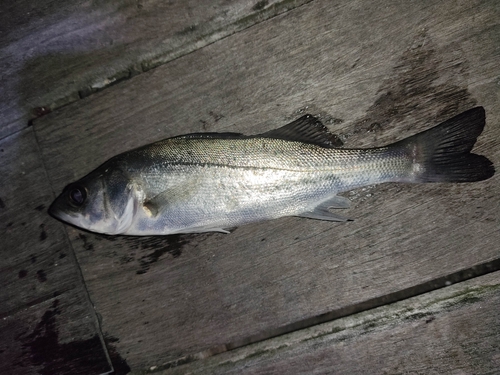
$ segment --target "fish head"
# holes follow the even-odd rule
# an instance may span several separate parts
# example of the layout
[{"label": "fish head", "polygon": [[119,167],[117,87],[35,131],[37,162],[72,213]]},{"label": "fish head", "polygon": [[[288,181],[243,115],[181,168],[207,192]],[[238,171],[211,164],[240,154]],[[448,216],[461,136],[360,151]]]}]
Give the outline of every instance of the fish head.
[{"label": "fish head", "polygon": [[49,214],[58,219],[78,227],[94,232],[106,234],[124,234],[132,223],[137,206],[134,197],[134,188],[126,174],[121,170],[108,165],[103,165],[83,178],[65,187],[63,191],[54,201],[49,209]]}]

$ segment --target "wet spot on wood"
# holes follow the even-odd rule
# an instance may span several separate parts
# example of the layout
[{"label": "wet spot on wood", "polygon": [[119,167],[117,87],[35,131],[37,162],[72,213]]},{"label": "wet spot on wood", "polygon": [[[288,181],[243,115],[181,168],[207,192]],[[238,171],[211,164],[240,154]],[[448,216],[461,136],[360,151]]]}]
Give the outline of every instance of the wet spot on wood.
[{"label": "wet spot on wood", "polygon": [[379,131],[382,127],[379,122],[375,122],[368,126],[367,132],[375,132]]},{"label": "wet spot on wood", "polygon": [[42,222],[42,224],[40,224],[41,231],[40,236],[40,241],[44,241],[47,237],[47,234],[45,230],[45,226]]},{"label": "wet spot on wood", "polygon": [[[140,268],[136,273],[139,274],[145,274],[150,268],[151,264],[157,262],[160,258],[166,254],[170,254],[172,258],[178,258],[182,253],[183,246],[187,244],[194,235],[181,235],[158,236],[142,237],[123,237],[123,239],[127,244],[127,248],[141,250],[153,250],[153,251],[142,256],[138,260]],[[120,259],[120,263],[127,263],[136,259],[128,255],[123,255]]]},{"label": "wet spot on wood", "polygon": [[59,300],[56,299],[52,304],[50,309],[45,312],[31,333],[25,336],[20,338],[23,350],[23,356],[27,360],[31,361],[32,365],[37,367],[37,373],[43,375],[76,373],[74,369],[83,368],[89,373],[101,373],[109,371],[109,366],[102,353],[100,338],[96,335],[86,340],[74,341],[63,344],[59,343],[59,336],[57,318],[61,313],[59,306]]},{"label": "wet spot on wood", "polygon": [[47,281],[47,279],[46,274],[44,270],[38,270],[36,274],[37,276],[38,281],[42,283]]},{"label": "wet spot on wood", "polygon": [[176,33],[178,34],[176,35],[186,35],[194,32],[197,28],[197,26],[195,25],[191,25],[187,27]]},{"label": "wet spot on wood", "polygon": [[37,260],[37,259],[36,255],[32,254],[31,256],[30,254],[30,260],[32,264],[36,262]]},{"label": "wet spot on wood", "polygon": [[56,330],[56,316],[60,314],[60,311],[57,307],[59,302],[56,298],[51,307],[53,308],[46,311],[32,333],[27,336],[27,341],[30,341],[25,346],[31,348],[31,359],[35,365],[42,365],[47,359],[51,358],[53,354],[51,353],[53,349],[57,344],[57,340],[58,334]]},{"label": "wet spot on wood", "polygon": [[208,111],[209,115],[213,118],[215,122],[217,122],[224,117],[222,114],[219,114],[212,111]]},{"label": "wet spot on wood", "polygon": [[142,243],[142,248],[146,249],[150,248],[155,250],[149,254],[142,256],[139,260],[141,271],[145,271],[149,270],[151,264],[156,262],[165,254],[170,254],[174,258],[178,258],[182,253],[182,248],[188,241],[186,235],[172,235],[170,236],[161,238],[157,237],[146,238]]},{"label": "wet spot on wood", "polygon": [[[404,130],[415,133],[416,122],[420,122],[430,127],[476,105],[475,101],[467,89],[467,82],[468,67],[467,62],[461,54],[455,54],[452,61],[443,61],[442,56],[446,56],[433,42],[427,34],[423,32],[415,37],[415,44],[403,53],[391,77],[385,80],[379,90],[379,96],[367,111],[366,115],[355,123],[354,130],[348,137],[350,142],[359,145],[358,140],[364,139],[369,145],[373,146],[373,141],[380,135],[397,124],[399,131]],[[441,72],[444,68],[447,72],[447,79],[443,81]],[[366,132],[373,135],[371,140],[366,137]]]},{"label": "wet spot on wood", "polygon": [[252,10],[257,11],[263,10],[268,4],[269,3],[268,0],[260,0],[262,1],[258,1],[252,8]]},{"label": "wet spot on wood", "polygon": [[104,335],[104,339],[114,370],[113,374],[118,375],[124,375],[130,373],[131,369],[124,358],[122,357],[113,344],[119,342],[118,338],[108,335]]},{"label": "wet spot on wood", "polygon": [[135,260],[135,258],[131,256],[125,256],[127,255],[120,257],[120,263],[123,264],[129,263]]},{"label": "wet spot on wood", "polygon": [[51,110],[50,108],[45,106],[40,106],[42,107],[35,107],[32,112],[34,116],[38,118],[39,117],[43,116],[51,112]]},{"label": "wet spot on wood", "polygon": [[83,247],[85,250],[92,251],[94,248],[93,244],[89,242],[87,237],[85,234],[81,233],[78,236],[79,239],[83,241]]},{"label": "wet spot on wood", "polygon": [[29,271],[22,269],[24,270],[20,270],[18,274],[18,278],[22,279],[23,278],[27,276],[28,272]]}]

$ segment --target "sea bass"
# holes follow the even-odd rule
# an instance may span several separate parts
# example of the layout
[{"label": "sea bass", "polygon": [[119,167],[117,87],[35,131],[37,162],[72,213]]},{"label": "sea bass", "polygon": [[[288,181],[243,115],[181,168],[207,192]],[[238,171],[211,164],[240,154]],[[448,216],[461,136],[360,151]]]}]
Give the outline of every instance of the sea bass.
[{"label": "sea bass", "polygon": [[422,183],[429,182],[470,182],[488,179],[495,173],[493,164],[486,157],[470,153],[485,124],[485,113],[483,107],[476,107],[458,115],[430,129],[384,147],[364,149],[347,149],[335,147],[328,129],[315,117],[306,115],[281,128],[257,135],[249,136],[236,133],[196,133],[170,138],[123,153],[112,158],[81,179],[67,186],[50,207],[49,213],[58,219],[90,231],[108,234],[141,235],[161,235],[215,231],[227,233],[227,229],[253,222],[289,216],[297,216],[321,220],[340,221],[347,220],[330,209],[349,207],[349,200],[337,194],[362,186],[388,182]]}]

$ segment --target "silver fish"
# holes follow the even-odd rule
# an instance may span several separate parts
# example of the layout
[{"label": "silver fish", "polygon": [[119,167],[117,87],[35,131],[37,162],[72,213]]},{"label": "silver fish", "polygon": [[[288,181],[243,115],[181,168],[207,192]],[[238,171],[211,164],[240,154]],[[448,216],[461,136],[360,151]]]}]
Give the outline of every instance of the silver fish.
[{"label": "silver fish", "polygon": [[117,155],[78,181],[67,186],[50,207],[49,213],[58,219],[93,232],[130,235],[160,235],[214,231],[227,233],[227,229],[247,223],[289,216],[298,216],[320,220],[345,221],[344,217],[332,212],[331,208],[348,208],[349,200],[337,194],[362,186],[388,182],[468,182],[484,180],[492,176],[495,171],[492,163],[486,157],[469,153],[485,124],[485,113],[483,107],[476,107],[421,133],[384,147],[365,149],[346,149],[335,147],[332,142],[332,134],[313,116],[307,115],[279,129],[252,136],[230,133],[207,133],[191,134],[170,138]]}]

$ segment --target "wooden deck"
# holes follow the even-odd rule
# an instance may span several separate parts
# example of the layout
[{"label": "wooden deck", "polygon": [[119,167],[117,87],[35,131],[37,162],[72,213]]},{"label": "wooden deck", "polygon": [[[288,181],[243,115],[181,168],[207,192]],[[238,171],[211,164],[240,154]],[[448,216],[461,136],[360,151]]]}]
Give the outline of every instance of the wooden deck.
[{"label": "wooden deck", "polygon": [[485,106],[488,122],[474,149],[500,166],[500,4],[496,0],[395,2],[345,1],[213,1],[117,1],[111,4],[52,1],[43,5],[31,0],[24,0],[0,11],[0,64],[2,71],[0,114],[0,302],[0,374],[168,374],[235,373],[435,374],[495,374],[500,372],[500,191],[499,176],[475,184],[383,185],[359,189],[345,194],[354,203],[348,214],[354,221],[340,224],[292,217],[244,226],[228,234],[179,235],[143,238],[92,234],[64,225],[47,215],[47,207],[66,184],[79,178],[115,154],[160,139],[189,132],[229,131],[253,134],[277,128],[307,112],[316,115],[350,147],[379,146],[412,135],[475,105]]}]

